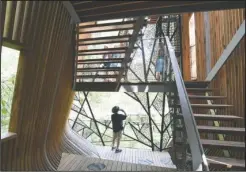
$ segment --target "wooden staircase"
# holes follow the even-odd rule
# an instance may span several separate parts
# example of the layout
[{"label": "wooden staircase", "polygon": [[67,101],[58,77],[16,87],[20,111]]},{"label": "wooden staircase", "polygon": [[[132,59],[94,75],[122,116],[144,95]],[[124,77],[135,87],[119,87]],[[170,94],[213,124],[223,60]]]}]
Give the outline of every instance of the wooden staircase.
[{"label": "wooden staircase", "polygon": [[[124,73],[127,68],[127,64],[131,59],[130,54],[137,48],[134,45],[138,37],[143,35],[140,32],[143,26],[147,25],[147,21],[143,17],[139,17],[139,18],[127,21],[118,22],[110,23],[97,24],[93,24],[82,26],[78,26],[77,31],[77,40],[76,59],[75,64],[74,89],[79,92],[78,84],[85,82],[120,82],[121,78],[125,77]],[[102,32],[102,33],[115,31],[119,32],[117,36],[105,36],[101,37],[85,38],[79,39],[78,35],[83,34],[90,34]],[[121,57],[103,59],[104,54],[110,55],[117,54]],[[105,68],[105,64],[107,66],[111,64],[118,64],[114,67],[110,66]],[[97,48],[99,47],[103,47],[108,45],[108,48]],[[117,44],[117,47],[113,46]],[[132,31],[132,33],[129,32]]]},{"label": "wooden staircase", "polygon": [[[245,133],[245,128],[236,127],[236,123],[243,118],[233,115],[215,114],[211,114],[210,111],[211,109],[216,111],[223,110],[234,107],[232,105],[224,104],[220,103],[212,104],[208,104],[208,99],[213,101],[218,100],[222,100],[226,98],[225,96],[209,96],[204,93],[210,92],[212,93],[216,90],[208,88],[209,82],[190,82],[193,84],[189,84],[186,81],[185,84],[191,104],[193,110],[193,114],[197,123],[197,127],[200,134],[201,139],[201,143],[205,151],[206,156],[208,161],[210,170],[232,169],[233,170],[245,170],[245,161],[240,155],[241,159],[234,155],[237,153],[244,155],[245,149],[245,140],[241,141],[237,141],[232,138],[228,137],[235,135],[244,137]],[[215,121],[224,122],[229,122],[233,123],[233,126],[217,126],[209,125],[208,121],[212,122],[213,125]],[[225,155],[216,153],[219,149],[230,152],[232,155],[232,157],[226,157]],[[180,109],[179,101],[175,104],[168,105],[171,107]],[[182,131],[184,126],[175,126],[175,131]],[[176,138],[176,144],[183,144],[182,138]],[[176,114],[176,118],[182,119],[184,115],[180,114]],[[219,140],[218,134],[222,134],[225,139],[223,140]],[[209,137],[209,134],[213,134],[213,138]],[[174,96],[170,96],[169,99],[174,99]],[[201,113],[195,113],[197,112],[203,112]]]}]

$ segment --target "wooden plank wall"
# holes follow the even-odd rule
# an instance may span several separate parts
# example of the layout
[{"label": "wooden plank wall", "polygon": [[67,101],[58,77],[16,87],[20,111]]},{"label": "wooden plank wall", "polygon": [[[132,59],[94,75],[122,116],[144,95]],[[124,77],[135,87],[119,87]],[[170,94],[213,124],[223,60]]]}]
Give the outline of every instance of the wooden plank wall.
[{"label": "wooden plank wall", "polygon": [[[219,72],[213,81],[211,86],[219,89],[215,94],[219,95],[223,95],[227,96],[227,100],[223,103],[233,104],[234,108],[231,110],[229,110],[222,113],[231,114],[245,118],[245,111],[244,107],[245,101],[245,97],[243,93],[245,93],[245,38],[241,40],[240,44],[234,51],[230,58]],[[244,14],[246,9],[238,9],[236,10],[230,10],[216,11],[208,12],[209,16],[210,24],[210,38],[211,46],[210,44],[211,54],[211,67],[212,69],[222,53],[224,49],[228,44],[242,23],[245,18]],[[206,69],[205,46],[204,17],[203,13],[195,13],[196,32],[197,58],[197,74],[198,80],[204,80],[206,77]],[[244,121],[241,121],[240,126],[244,126]]]},{"label": "wooden plank wall", "polygon": [[[224,100],[217,101],[213,103],[218,103],[231,104],[235,106],[233,108],[229,108],[225,110],[221,110],[216,113],[220,114],[229,115],[234,115],[239,116],[245,119],[245,36],[236,48],[232,54],[230,58],[223,67],[218,73],[214,80],[211,82],[210,87],[219,89],[213,93],[217,95],[227,96],[228,97]],[[245,9],[238,9],[234,10],[228,10],[207,12],[209,16],[210,30],[211,68],[212,69],[216,63],[225,48],[231,40],[233,36],[239,28],[242,23],[245,19]],[[197,50],[196,48],[197,60],[197,80],[203,81],[207,77],[206,70],[205,41],[204,18],[204,13],[200,12],[195,14],[196,34],[196,42]],[[230,126],[245,127],[245,120],[241,120],[236,123],[228,122],[221,122],[219,126]],[[235,136],[233,137],[226,137],[225,140],[239,141],[243,141],[246,139],[243,137]],[[242,155],[236,155],[237,158],[242,158]]]},{"label": "wooden plank wall", "polygon": [[4,12],[6,8],[5,22],[3,34],[4,38],[25,45],[20,54],[15,87],[9,131],[17,133],[17,138],[1,143],[1,170],[55,170],[58,166],[63,150],[82,153],[79,146],[73,147],[69,140],[67,140],[65,127],[67,122],[68,115],[71,107],[74,94],[72,90],[73,66],[73,46],[72,41],[74,25],[70,24],[71,17],[63,6],[61,2],[56,1],[52,2],[46,1],[6,1],[2,3]]}]

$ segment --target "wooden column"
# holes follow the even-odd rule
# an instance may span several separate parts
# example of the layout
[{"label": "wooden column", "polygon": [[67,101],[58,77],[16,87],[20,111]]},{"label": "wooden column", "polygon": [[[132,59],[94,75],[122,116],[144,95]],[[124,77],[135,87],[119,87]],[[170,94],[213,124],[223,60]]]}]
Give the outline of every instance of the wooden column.
[{"label": "wooden column", "polygon": [[182,38],[182,61],[183,73],[183,77],[185,81],[190,80],[191,80],[191,74],[190,57],[190,49],[189,32],[189,22],[190,14],[186,13],[181,16],[181,20]]}]

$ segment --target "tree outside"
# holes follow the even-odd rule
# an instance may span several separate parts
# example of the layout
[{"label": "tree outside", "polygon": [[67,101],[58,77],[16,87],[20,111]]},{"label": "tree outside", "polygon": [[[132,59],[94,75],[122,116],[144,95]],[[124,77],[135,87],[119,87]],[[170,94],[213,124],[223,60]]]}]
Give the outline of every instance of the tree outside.
[{"label": "tree outside", "polygon": [[14,91],[15,81],[18,63],[19,57],[19,51],[10,48],[4,47],[2,47],[1,58],[1,134],[8,132],[9,122],[11,114],[11,110],[13,95]]}]

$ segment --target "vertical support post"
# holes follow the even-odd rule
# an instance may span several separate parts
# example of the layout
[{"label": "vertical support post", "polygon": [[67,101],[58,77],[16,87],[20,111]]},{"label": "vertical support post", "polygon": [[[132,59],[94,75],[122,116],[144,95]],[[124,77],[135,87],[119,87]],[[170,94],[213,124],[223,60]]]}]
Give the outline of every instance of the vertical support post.
[{"label": "vertical support post", "polygon": [[[78,119],[80,113],[81,113],[83,106],[85,102],[85,100],[84,100],[81,105],[80,109],[76,118],[72,126],[72,130],[73,129]],[[87,92],[86,94],[85,92],[86,98],[88,96],[89,92]],[[84,92],[83,91],[83,93],[84,93]]]},{"label": "vertical support post", "polygon": [[93,121],[95,125],[98,132],[98,134],[103,145],[104,147],[105,145],[105,144],[102,137],[99,129],[96,121],[92,110],[86,95],[85,92],[83,92],[85,97],[85,101],[87,102],[88,106],[89,109],[91,114],[92,114]]},{"label": "vertical support post", "polygon": [[181,15],[179,15],[178,20],[179,24],[178,22],[179,29],[179,33],[180,43],[179,41],[180,47],[180,68],[182,76],[183,77],[184,77],[183,64],[183,58],[182,54],[183,56],[182,47],[182,29],[181,28],[182,24]]},{"label": "vertical support post", "polygon": [[148,109],[149,123],[150,132],[151,142],[152,151],[154,151],[153,134],[152,129],[152,123],[151,118],[152,120],[151,115],[150,106],[149,95],[150,94],[146,93],[147,103]]},{"label": "vertical support post", "polygon": [[175,92],[173,93],[174,97],[173,103],[174,105],[172,117],[173,119],[173,138],[174,154],[174,158],[176,162],[177,160],[177,149],[176,144],[177,132],[176,134],[177,130],[176,132],[177,123],[177,119],[176,115],[177,109],[176,105],[177,99],[177,93]]},{"label": "vertical support post", "polygon": [[72,70],[73,74],[73,83],[72,88],[75,89],[76,79],[76,68],[77,60],[76,62],[77,56],[77,47],[76,49],[77,45],[77,39],[76,41],[77,36],[77,32],[76,34],[77,28],[76,24],[74,24],[74,28],[72,34],[73,32],[72,41],[72,45],[73,49],[72,47],[73,53],[72,51],[73,62],[73,66]]},{"label": "vertical support post", "polygon": [[204,12],[204,18],[205,34],[205,47],[206,63],[206,68],[207,76],[210,71],[211,69],[211,57],[210,42],[210,28],[209,17],[208,12]]},{"label": "vertical support post", "polygon": [[164,130],[163,132],[164,125],[163,127],[165,115],[164,112],[165,114],[165,97],[166,93],[164,91],[163,95],[163,99],[162,103],[163,101],[162,106],[162,116],[161,127],[161,131],[160,146],[160,151],[164,150],[163,149],[163,138]]},{"label": "vertical support post", "polygon": [[74,79],[73,88],[74,90],[76,86],[77,74],[77,68],[78,54],[78,50],[79,44],[78,46],[79,38],[79,24],[76,24],[75,27],[75,37],[76,35],[75,40],[75,45],[74,50],[75,48],[74,56],[75,54],[74,59],[75,57],[74,64],[74,75],[73,73]]},{"label": "vertical support post", "polygon": [[141,36],[140,40],[141,38],[140,42],[141,40],[141,45],[142,49],[141,47],[142,54],[143,66],[144,74],[145,82],[147,82],[147,73],[146,68],[145,57],[144,46],[142,36]]},{"label": "vertical support post", "polygon": [[167,35],[170,39],[169,35],[170,37],[170,15],[168,15],[168,22],[167,31]]},{"label": "vertical support post", "polygon": [[158,39],[154,39],[154,43],[152,49],[150,59],[148,66],[147,73],[147,77],[148,75],[150,70],[150,66],[153,58],[154,48],[155,50],[156,40]]}]

